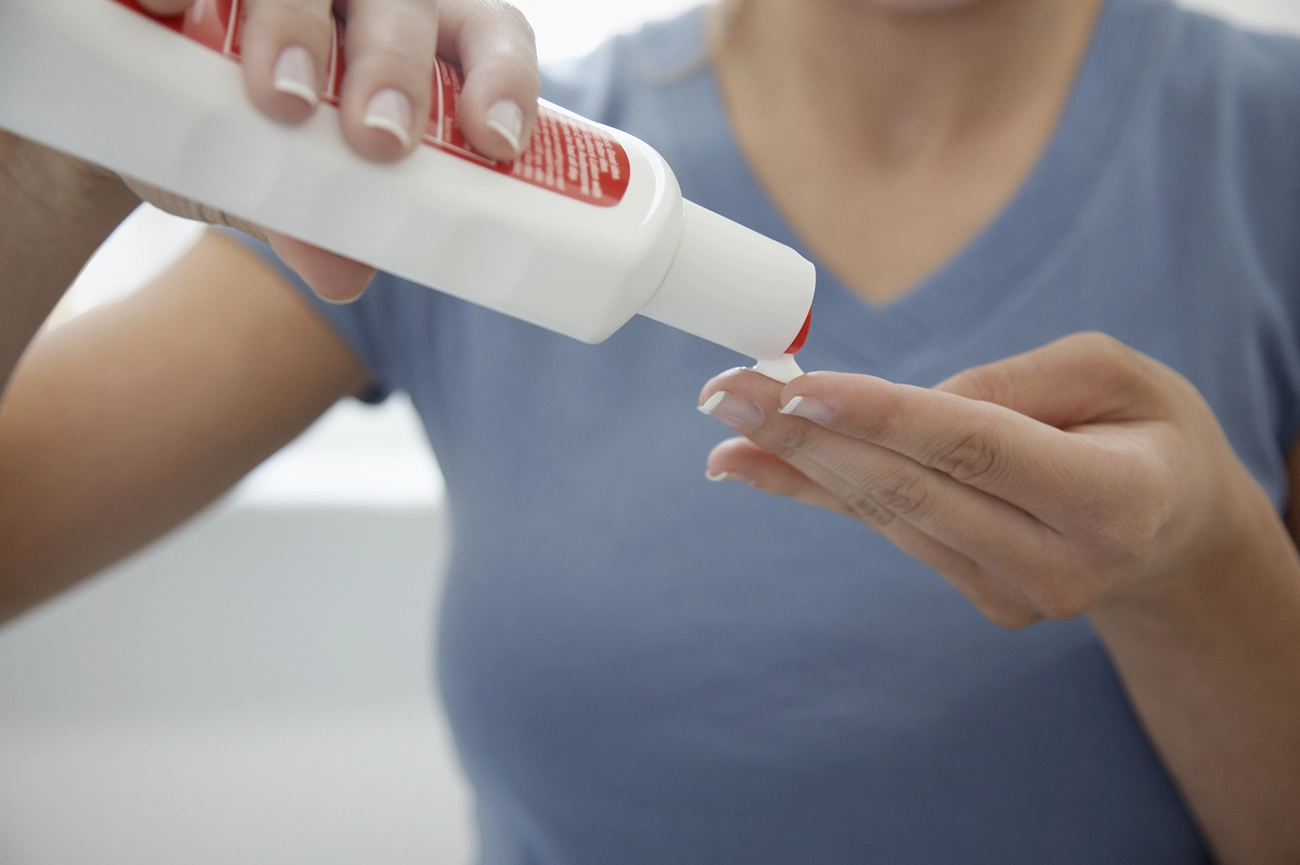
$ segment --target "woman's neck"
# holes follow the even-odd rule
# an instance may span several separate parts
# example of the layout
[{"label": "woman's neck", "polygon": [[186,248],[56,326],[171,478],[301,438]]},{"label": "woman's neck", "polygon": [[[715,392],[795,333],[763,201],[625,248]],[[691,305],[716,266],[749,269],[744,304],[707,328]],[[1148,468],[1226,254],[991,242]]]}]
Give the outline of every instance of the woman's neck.
[{"label": "woman's neck", "polygon": [[1003,209],[1043,153],[1060,117],[1103,0],[972,0],[953,8],[922,13],[883,9],[924,0],[725,0],[711,18],[716,77],[737,140],[760,184],[811,250],[848,285],[872,302],[886,303],[941,266]]},{"label": "woman's neck", "polygon": [[913,11],[886,8],[874,0],[725,0],[714,11],[715,48],[736,71],[784,105],[796,100],[820,116],[817,129],[862,156],[888,163],[930,153],[1000,123],[1043,93],[1047,82],[1069,82],[1085,48],[1102,0],[973,0],[948,9]]}]

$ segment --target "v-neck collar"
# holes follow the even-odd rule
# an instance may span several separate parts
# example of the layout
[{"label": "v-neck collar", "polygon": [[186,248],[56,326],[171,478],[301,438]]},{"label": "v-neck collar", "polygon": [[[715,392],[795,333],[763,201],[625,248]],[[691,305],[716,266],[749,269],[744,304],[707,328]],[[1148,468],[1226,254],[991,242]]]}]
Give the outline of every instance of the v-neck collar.
[{"label": "v-neck collar", "polygon": [[645,34],[637,76],[658,83],[672,163],[689,198],[800,250],[819,267],[813,332],[804,355],[812,367],[876,372],[907,380],[907,370],[928,367],[927,357],[978,335],[979,327],[1035,284],[1034,276],[1067,246],[1076,227],[1087,219],[1090,204],[1119,153],[1131,120],[1168,52],[1177,15],[1165,0],[1110,0],[1100,14],[1068,100],[1052,136],[1034,168],[1002,211],[941,268],[886,304],[872,304],[842,283],[803,243],[757,181],[732,132],[712,67],[700,61],[706,50],[704,9],[697,9]]}]

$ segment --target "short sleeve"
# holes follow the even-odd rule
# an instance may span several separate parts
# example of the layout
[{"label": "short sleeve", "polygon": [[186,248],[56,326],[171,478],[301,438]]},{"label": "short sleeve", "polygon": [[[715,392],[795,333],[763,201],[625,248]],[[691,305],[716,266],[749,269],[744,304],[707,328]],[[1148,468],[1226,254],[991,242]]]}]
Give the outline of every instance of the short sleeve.
[{"label": "short sleeve", "polygon": [[380,273],[362,298],[350,303],[336,304],[320,299],[295,272],[282,261],[269,245],[232,229],[219,229],[270,264],[331,327],[363,362],[369,371],[372,385],[369,391],[359,397],[365,403],[380,404],[395,390],[400,388],[395,379],[396,363],[393,355],[394,341],[386,323],[391,319],[390,297],[383,284],[392,278]]}]

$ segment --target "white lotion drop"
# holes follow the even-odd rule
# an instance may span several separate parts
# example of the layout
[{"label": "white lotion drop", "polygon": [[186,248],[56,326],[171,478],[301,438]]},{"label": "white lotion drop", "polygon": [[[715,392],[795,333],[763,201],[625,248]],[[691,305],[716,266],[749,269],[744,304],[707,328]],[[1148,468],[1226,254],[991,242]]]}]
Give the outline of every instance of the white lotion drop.
[{"label": "white lotion drop", "polygon": [[787,384],[797,378],[805,374],[792,354],[785,354],[776,358],[765,360],[758,360],[752,370],[758,373],[783,384]]}]

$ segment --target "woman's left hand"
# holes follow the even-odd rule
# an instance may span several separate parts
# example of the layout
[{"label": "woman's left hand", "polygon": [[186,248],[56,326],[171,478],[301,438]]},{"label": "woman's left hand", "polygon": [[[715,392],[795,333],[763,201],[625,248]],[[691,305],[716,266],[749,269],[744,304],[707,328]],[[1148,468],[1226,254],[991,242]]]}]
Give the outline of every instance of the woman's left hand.
[{"label": "woman's left hand", "polygon": [[701,395],[702,409],[746,436],[721,443],[709,457],[710,478],[743,481],[764,491],[842,512],[865,523],[943,575],[995,623],[1013,629],[1047,618],[1065,619],[1109,605],[1165,599],[1182,590],[1195,573],[1212,578],[1215,563],[1238,554],[1270,507],[1262,491],[1237,458],[1208,405],[1190,383],[1171,369],[1103,335],[1081,333],[1029,353],[962,373],[932,389],[900,385],[864,375],[812,373],[783,386],[749,371],[733,370],[710,381]]}]

